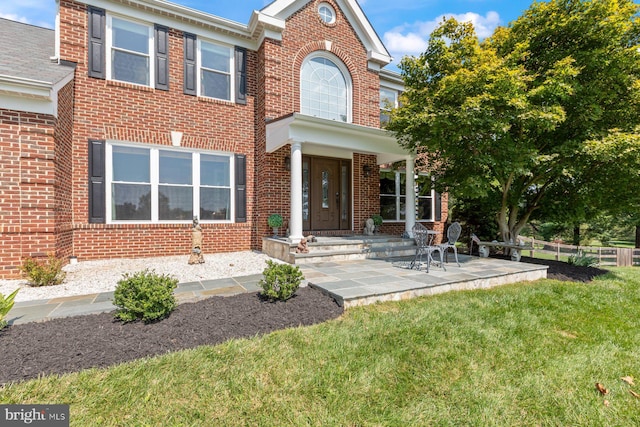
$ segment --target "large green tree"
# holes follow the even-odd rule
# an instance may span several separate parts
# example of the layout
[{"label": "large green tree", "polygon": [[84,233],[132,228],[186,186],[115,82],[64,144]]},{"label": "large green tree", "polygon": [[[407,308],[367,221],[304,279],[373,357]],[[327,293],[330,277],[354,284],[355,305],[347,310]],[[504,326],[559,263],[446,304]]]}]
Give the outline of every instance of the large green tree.
[{"label": "large green tree", "polygon": [[584,173],[587,177],[584,181],[590,193],[594,194],[592,201],[594,208],[617,218],[622,223],[633,225],[636,229],[635,246],[640,249],[640,126],[631,132],[614,131],[602,139],[589,141],[584,146],[581,153],[584,164]]},{"label": "large green tree", "polygon": [[548,195],[568,190],[582,192],[575,202],[585,204],[597,195],[587,183],[590,177],[585,168],[598,157],[588,157],[587,143],[597,144],[614,130],[631,133],[640,122],[640,34],[639,5],[627,0],[552,0],[547,2],[535,2],[522,16],[507,27],[498,28],[490,38],[480,42],[470,24],[447,19],[432,34],[426,51],[418,57],[405,57],[399,65],[407,87],[401,99],[403,106],[393,111],[387,128],[395,132],[401,144],[418,154],[418,165],[434,174],[438,186],[461,196],[475,198],[482,197],[496,201],[496,218],[503,240],[515,239],[537,209],[549,201]]}]

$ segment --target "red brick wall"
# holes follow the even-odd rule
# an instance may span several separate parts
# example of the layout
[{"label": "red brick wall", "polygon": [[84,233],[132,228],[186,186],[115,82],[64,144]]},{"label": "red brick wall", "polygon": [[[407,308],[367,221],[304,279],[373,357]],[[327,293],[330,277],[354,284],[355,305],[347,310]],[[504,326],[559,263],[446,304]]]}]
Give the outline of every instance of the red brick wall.
[{"label": "red brick wall", "polygon": [[[192,229],[190,224],[155,224],[151,225],[135,224],[113,224],[107,225],[93,224],[75,225],[74,234],[74,252],[83,259],[100,258],[148,257],[157,256],[180,255],[188,256],[191,252],[191,243]],[[251,244],[251,236],[246,231],[246,224],[221,224],[214,227],[201,224],[204,244],[202,249],[205,259],[215,253],[237,251],[239,247],[245,249],[249,249]],[[106,241],[110,243],[99,250],[100,257],[89,255],[98,252],[93,246]]]},{"label": "red brick wall", "polygon": [[72,199],[73,203],[73,254],[81,260],[125,256],[136,257],[190,252],[190,225],[110,225],[88,224],[88,166],[87,161],[88,139],[109,139],[171,146],[170,131],[183,131],[182,147],[246,154],[247,163],[247,208],[248,222],[240,224],[201,224],[205,235],[205,246],[220,251],[247,250],[257,246],[257,239],[252,239],[255,210],[255,192],[253,174],[255,170],[255,101],[257,88],[256,53],[248,50],[248,70],[247,105],[243,105],[183,94],[183,33],[172,28],[169,33],[169,92],[125,83],[89,78],[87,72],[87,7],[71,0],[60,0],[61,31],[61,59],[76,62],[75,103],[72,147],[73,169]]},{"label": "red brick wall", "polygon": [[[359,234],[363,231],[366,219],[370,218],[372,215],[380,213],[379,185],[380,181],[376,160],[376,156],[354,153],[353,167],[354,173],[354,231]],[[363,172],[365,165],[371,169],[369,177],[365,177]]]},{"label": "red brick wall", "polygon": [[73,110],[74,81],[70,81],[58,94],[58,115],[55,128],[55,145],[54,150],[55,166],[55,180],[54,184],[56,253],[58,257],[67,258],[73,254],[73,237],[72,232],[73,226],[72,183],[73,175],[72,164]]},{"label": "red brick wall", "polygon": [[261,248],[261,237],[274,234],[267,223],[268,216],[273,213],[278,213],[283,216],[284,222],[281,232],[283,236],[288,226],[290,214],[290,173],[284,169],[284,160],[286,156],[290,156],[290,146],[286,146],[274,153],[266,153],[266,118],[273,119],[292,112],[284,113],[282,101],[283,94],[282,87],[282,42],[266,39],[258,51],[258,67],[257,71],[259,87],[264,89],[257,94],[256,141],[256,202],[257,210],[255,218],[256,242]]},{"label": "red brick wall", "polygon": [[19,112],[4,110],[0,110],[0,185],[1,189],[0,194],[0,277],[6,277],[18,274],[16,268],[20,261],[22,253],[21,235],[21,212],[20,208],[21,190],[20,164],[21,160],[20,151],[21,126]]},{"label": "red brick wall", "polygon": [[48,252],[55,252],[55,199],[54,194],[55,177],[54,118],[50,115],[4,110],[0,111],[0,278],[18,277],[19,273],[18,267],[24,258],[43,256]]}]

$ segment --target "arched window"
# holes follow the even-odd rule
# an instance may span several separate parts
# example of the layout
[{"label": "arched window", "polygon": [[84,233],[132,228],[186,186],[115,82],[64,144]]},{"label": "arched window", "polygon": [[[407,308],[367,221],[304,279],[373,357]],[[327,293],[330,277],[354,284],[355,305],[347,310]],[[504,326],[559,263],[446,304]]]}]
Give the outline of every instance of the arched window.
[{"label": "arched window", "polygon": [[338,60],[328,53],[315,53],[306,58],[303,63],[301,71],[301,113],[312,116],[345,122],[351,122],[351,81],[346,67]]}]

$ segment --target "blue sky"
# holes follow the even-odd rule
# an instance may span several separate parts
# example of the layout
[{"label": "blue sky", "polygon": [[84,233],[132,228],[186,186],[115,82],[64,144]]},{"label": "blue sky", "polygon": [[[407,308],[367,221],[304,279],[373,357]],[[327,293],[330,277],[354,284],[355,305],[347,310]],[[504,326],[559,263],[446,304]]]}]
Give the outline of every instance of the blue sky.
[{"label": "blue sky", "polygon": [[[479,36],[484,37],[490,35],[497,26],[507,24],[518,17],[532,4],[534,0],[358,0],[361,6],[374,28],[397,63],[404,54],[417,55],[423,51],[430,33],[444,16],[453,16],[462,21],[472,21]],[[0,17],[46,27],[53,28],[55,15],[55,0],[22,0],[18,1],[0,0]],[[271,2],[267,0],[241,0],[237,1],[217,0],[174,0],[173,2],[191,8],[243,23],[247,23],[253,10],[258,10]]]}]

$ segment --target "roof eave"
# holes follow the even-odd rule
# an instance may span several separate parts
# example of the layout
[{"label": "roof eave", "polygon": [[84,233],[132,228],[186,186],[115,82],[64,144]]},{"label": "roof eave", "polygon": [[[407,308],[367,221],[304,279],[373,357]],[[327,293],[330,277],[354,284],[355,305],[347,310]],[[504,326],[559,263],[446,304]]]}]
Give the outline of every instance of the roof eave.
[{"label": "roof eave", "polygon": [[188,25],[193,25],[205,28],[221,33],[227,34],[242,39],[251,39],[251,34],[247,25],[204,12],[173,3],[163,0],[77,0],[78,2],[91,5],[113,11],[119,13],[123,13],[126,9],[118,10],[121,8],[133,8],[147,13],[151,13],[171,19],[181,21]]},{"label": "roof eave", "polygon": [[265,14],[260,11],[253,10],[248,26],[248,30],[254,40],[257,40],[258,47],[265,38],[271,38],[277,40],[282,40],[282,32],[284,31],[286,24],[284,20],[271,16]]},{"label": "roof eave", "polygon": [[4,75],[0,75],[0,90],[4,93],[12,93],[21,96],[38,99],[51,99],[51,94],[53,90],[53,83],[14,76]]},{"label": "roof eave", "polygon": [[58,91],[73,79],[75,73],[71,72],[55,83],[13,76],[4,75],[0,75],[0,94],[5,95],[0,97],[0,108],[4,109],[22,111],[44,114],[49,114],[57,117],[58,107]]},{"label": "roof eave", "polygon": [[273,152],[286,145],[295,142],[338,149],[345,149],[355,152],[375,154],[380,164],[405,159],[411,154],[398,144],[393,134],[383,129],[364,126],[319,118],[298,113],[294,113],[267,123],[267,141],[266,146],[267,152]]}]

